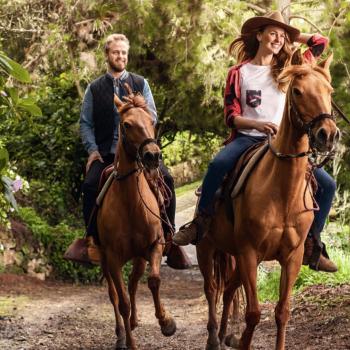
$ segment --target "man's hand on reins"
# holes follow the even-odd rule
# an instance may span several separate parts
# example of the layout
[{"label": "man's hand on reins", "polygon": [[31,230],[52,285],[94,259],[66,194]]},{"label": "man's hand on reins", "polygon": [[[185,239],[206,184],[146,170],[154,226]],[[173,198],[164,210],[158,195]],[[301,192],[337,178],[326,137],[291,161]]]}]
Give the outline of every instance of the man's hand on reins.
[{"label": "man's hand on reins", "polygon": [[95,160],[99,160],[102,163],[104,163],[104,161],[99,152],[100,151],[96,151],[98,150],[94,151],[89,155],[88,160],[86,166],[86,172],[87,174],[89,170],[91,166],[91,165]]}]

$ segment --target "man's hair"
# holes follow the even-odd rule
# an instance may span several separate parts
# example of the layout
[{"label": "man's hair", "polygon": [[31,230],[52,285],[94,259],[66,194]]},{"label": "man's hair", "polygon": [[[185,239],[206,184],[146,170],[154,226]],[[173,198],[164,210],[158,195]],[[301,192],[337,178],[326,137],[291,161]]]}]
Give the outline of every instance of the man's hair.
[{"label": "man's hair", "polygon": [[106,38],[104,48],[105,54],[108,54],[109,50],[109,47],[112,42],[123,41],[127,44],[128,49],[129,51],[130,45],[128,38],[123,34],[111,34]]}]

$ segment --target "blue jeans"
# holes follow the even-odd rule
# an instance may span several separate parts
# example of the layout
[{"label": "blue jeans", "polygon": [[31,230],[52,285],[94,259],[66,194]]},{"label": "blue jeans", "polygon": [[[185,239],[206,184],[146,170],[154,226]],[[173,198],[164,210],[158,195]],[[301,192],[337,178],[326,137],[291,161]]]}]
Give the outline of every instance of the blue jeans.
[{"label": "blue jeans", "polygon": [[[221,185],[226,174],[230,172],[237,163],[240,156],[252,145],[264,139],[264,137],[253,137],[238,133],[237,137],[220,151],[210,163],[202,185],[202,194],[198,206],[199,212],[203,212],[209,214],[213,214],[214,210],[214,199],[215,193]],[[315,217],[311,227],[310,232],[320,243],[320,234],[323,228],[330,210],[336,188],[336,184],[333,178],[323,169],[316,168],[314,172],[318,185],[318,189],[316,193],[315,198],[321,210],[315,212]]]},{"label": "blue jeans", "polygon": [[310,231],[311,234],[318,242],[321,246],[321,241],[320,234],[324,227],[327,218],[331,208],[333,198],[335,194],[336,188],[336,183],[334,179],[322,168],[318,168],[314,170],[314,174],[317,181],[318,187],[317,191],[315,195],[315,199],[319,206],[320,210],[314,212],[315,216]]},{"label": "blue jeans", "polygon": [[238,133],[235,139],[230,143],[220,150],[213,160],[209,164],[208,170],[204,178],[202,186],[202,192],[198,206],[199,212],[204,212],[208,214],[213,214],[214,210],[213,203],[214,205],[214,195],[221,185],[226,174],[227,174],[234,168],[242,154],[251,146],[258,142],[262,141],[266,137],[253,137]]}]

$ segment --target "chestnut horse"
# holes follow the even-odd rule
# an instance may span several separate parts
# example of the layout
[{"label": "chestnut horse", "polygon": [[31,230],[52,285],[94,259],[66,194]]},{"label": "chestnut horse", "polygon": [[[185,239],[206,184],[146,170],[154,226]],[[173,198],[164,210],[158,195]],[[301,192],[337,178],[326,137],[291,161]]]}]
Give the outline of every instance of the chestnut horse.
[{"label": "chestnut horse", "polygon": [[[219,350],[225,339],[228,309],[236,289],[243,283],[247,301],[245,317],[246,327],[240,339],[235,346],[240,349],[250,349],[254,330],[260,319],[261,314],[257,293],[257,268],[261,261],[276,260],[281,264],[280,293],[279,300],[275,309],[275,316],[277,327],[276,349],[281,350],[285,349],[285,332],[290,313],[289,301],[294,284],[302,263],[305,240],[313,220],[313,199],[308,180],[310,173],[308,169],[308,155],[317,153],[328,154],[332,152],[340,136],[340,133],[331,114],[331,91],[329,66],[332,60],[331,56],[318,66],[305,64],[288,66],[279,77],[279,84],[289,84],[283,118],[276,137],[272,140],[268,151],[257,165],[247,181],[244,190],[233,200],[234,224],[227,219],[225,204],[221,202],[216,205],[215,214],[205,237],[197,248],[199,264],[205,280],[205,292],[209,306],[208,337],[207,350]],[[225,283],[224,310],[220,331],[218,336],[215,303],[215,294],[216,284],[214,280],[213,257],[216,249],[234,256],[236,263],[236,269],[222,277]]]},{"label": "chestnut horse", "polygon": [[[117,146],[118,160],[115,160],[116,175],[106,194],[98,214],[97,222],[101,248],[101,265],[108,284],[110,300],[114,308],[116,320],[117,349],[138,349],[131,332],[137,325],[137,316],[135,296],[138,282],[145,270],[147,260],[150,265],[150,273],[148,279],[148,284],[153,296],[155,308],[155,314],[160,324],[162,333],[167,336],[173,335],[177,328],[174,320],[165,310],[161,302],[159,293],[160,283],[160,267],[164,246],[164,239],[158,202],[145,177],[145,171],[158,168],[161,153],[155,138],[154,122],[147,109],[145,99],[140,95],[134,96],[127,85],[129,95],[124,103],[115,95],[115,103],[120,114],[119,139]],[[133,267],[128,286],[130,301],[126,291],[122,275],[122,268],[129,260],[133,260]]]}]

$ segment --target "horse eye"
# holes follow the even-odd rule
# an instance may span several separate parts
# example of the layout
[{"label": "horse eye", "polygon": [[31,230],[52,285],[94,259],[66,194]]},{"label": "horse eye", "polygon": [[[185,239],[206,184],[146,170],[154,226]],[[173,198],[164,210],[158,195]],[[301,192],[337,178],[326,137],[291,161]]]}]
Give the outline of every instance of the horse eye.
[{"label": "horse eye", "polygon": [[297,88],[293,88],[293,90],[292,90],[294,95],[299,96],[303,95],[302,94],[302,92]]},{"label": "horse eye", "polygon": [[126,122],[124,122],[123,125],[125,129],[130,129],[131,128],[131,124],[130,124]]}]

